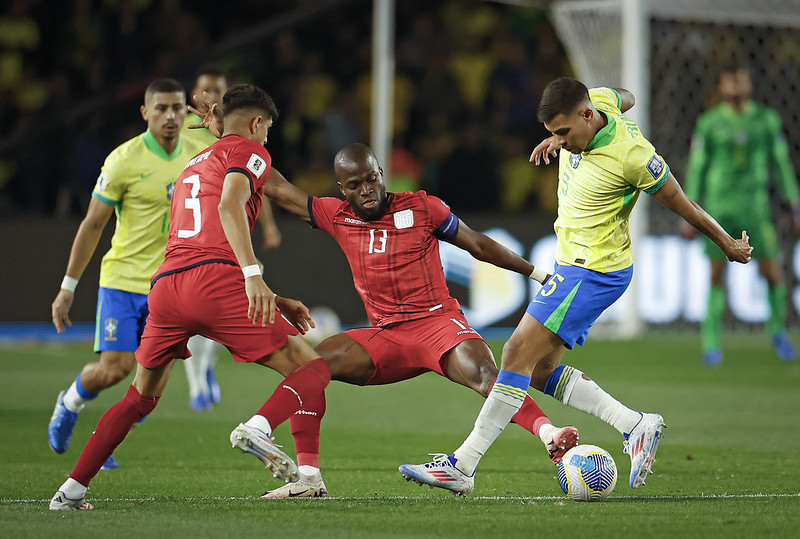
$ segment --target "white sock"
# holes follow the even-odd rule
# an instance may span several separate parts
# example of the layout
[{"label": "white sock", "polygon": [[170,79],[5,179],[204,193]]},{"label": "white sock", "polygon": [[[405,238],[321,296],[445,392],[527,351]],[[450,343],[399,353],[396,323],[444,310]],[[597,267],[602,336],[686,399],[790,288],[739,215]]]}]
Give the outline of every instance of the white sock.
[{"label": "white sock", "polygon": [[81,484],[72,478],[68,478],[62,485],[59,490],[64,493],[66,497],[73,500],[77,500],[83,498],[88,489],[87,487]]},{"label": "white sock", "polygon": [[473,474],[481,458],[519,409],[524,401],[520,399],[508,396],[493,389],[489,394],[475,423],[473,430],[462,444],[454,453],[458,469],[467,475]]},{"label": "white sock", "polygon": [[298,469],[301,475],[309,478],[313,478],[321,473],[320,472],[319,468],[313,466],[307,465],[299,465]]},{"label": "white sock", "polygon": [[570,406],[595,416],[606,422],[623,434],[630,433],[631,429],[642,419],[640,413],[630,409],[615,399],[577,369],[573,368],[573,372],[564,390],[563,402]]},{"label": "white sock", "polygon": [[207,342],[213,342],[199,335],[195,335],[189,339],[188,347],[193,356],[184,361],[189,388],[190,398],[194,398],[200,394],[209,394],[206,370],[208,351]]},{"label": "white sock", "polygon": [[558,429],[551,424],[545,423],[540,426],[538,434],[542,442],[546,445],[552,441],[553,433]]},{"label": "white sock", "polygon": [[63,396],[63,401],[66,408],[73,413],[80,413],[84,407],[86,400],[77,392],[77,381],[73,381],[73,382]]},{"label": "white sock", "polygon": [[272,429],[270,424],[268,420],[263,416],[256,414],[244,424],[247,426],[255,428],[265,433],[270,437],[272,433]]}]

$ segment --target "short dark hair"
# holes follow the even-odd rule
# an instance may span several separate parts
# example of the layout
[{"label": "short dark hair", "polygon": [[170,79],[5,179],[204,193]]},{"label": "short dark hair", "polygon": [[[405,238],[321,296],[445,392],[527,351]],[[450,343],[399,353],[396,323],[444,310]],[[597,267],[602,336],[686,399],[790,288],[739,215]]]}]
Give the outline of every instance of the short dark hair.
[{"label": "short dark hair", "polygon": [[736,58],[731,58],[722,64],[720,68],[718,76],[718,80],[725,74],[735,74],[741,70],[744,70],[750,73],[750,67],[744,62]]},{"label": "short dark hair", "polygon": [[278,119],[278,111],[271,97],[265,91],[258,87],[250,84],[238,84],[229,88],[224,95],[222,101],[222,108],[225,115],[242,108],[256,108],[261,110],[274,120]]},{"label": "short dark hair", "polygon": [[186,92],[185,88],[177,80],[169,78],[163,78],[152,81],[147,87],[145,93],[145,98],[155,93],[163,93]]},{"label": "short dark hair", "polygon": [[219,65],[213,64],[203,64],[196,70],[195,75],[195,80],[204,75],[208,75],[216,77],[223,77],[227,78],[227,71]]},{"label": "short dark hair", "polygon": [[575,110],[578,106],[589,99],[588,90],[586,86],[578,80],[567,77],[561,77],[550,82],[543,91],[542,97],[538,108],[537,117],[540,122],[546,123],[551,121],[560,114],[568,114]]},{"label": "short dark hair", "polygon": [[371,157],[378,161],[371,148],[363,143],[351,143],[338,151],[334,159],[334,163],[354,163],[361,160],[365,160]]}]

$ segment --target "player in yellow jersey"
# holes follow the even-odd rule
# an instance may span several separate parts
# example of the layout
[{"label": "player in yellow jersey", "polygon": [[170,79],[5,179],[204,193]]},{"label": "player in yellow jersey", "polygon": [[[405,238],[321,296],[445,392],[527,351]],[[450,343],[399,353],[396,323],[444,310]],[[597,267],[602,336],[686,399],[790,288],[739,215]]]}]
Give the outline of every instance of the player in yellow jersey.
[{"label": "player in yellow jersey", "polygon": [[559,151],[559,172],[556,264],[551,277],[528,306],[527,311],[503,349],[501,370],[469,437],[454,453],[423,465],[402,465],[400,471],[420,482],[462,493],[472,491],[477,463],[520,407],[530,385],[566,404],[599,417],[617,429],[625,437],[624,448],[631,458],[630,487],[642,487],[655,459],[655,453],[665,425],[660,415],[633,411],[609,395],[579,370],[559,363],[568,348],[584,343],[590,328],[599,315],[620,297],[631,280],[633,260],[629,231],[629,216],[641,190],[646,192],[712,240],[732,262],[749,262],[751,250],[746,233],[734,240],[704,209],[686,197],[668,166],[624,112],[635,103],[631,92],[606,88],[588,90],[580,81],[559,77],[545,88],[537,116],[552,135],[535,149],[530,159],[538,164],[542,157],[549,163],[549,155]]},{"label": "player in yellow jersey", "polygon": [[[99,360],[87,363],[73,383],[60,393],[48,429],[48,439],[53,450],[61,454],[68,448],[76,420],[86,401],[95,398],[100,391],[116,384],[128,375],[136,363],[134,357],[147,315],[147,298],[151,278],[163,260],[168,235],[170,200],[174,183],[189,160],[207,145],[179,137],[187,113],[185,89],[173,79],[158,79],[147,86],[141,111],[148,130],[115,148],[106,158],[92,195],[88,210],[74,238],[65,275],[59,292],[52,305],[52,320],[59,334],[71,325],[69,314],[76,287],[98,244],[101,234],[112,214],[116,214],[116,227],[111,244],[101,263],[97,308],[94,350],[99,353]],[[112,456],[105,466],[118,467]]]},{"label": "player in yellow jersey", "polygon": [[[214,341],[200,335],[190,338],[188,346],[192,356],[183,362],[185,366],[190,396],[189,407],[196,411],[208,410],[221,400],[221,391],[215,376],[215,365],[222,346]],[[220,67],[212,64],[200,66],[196,73],[195,84],[189,96],[202,96],[204,91],[212,101],[219,104],[228,87],[226,71]],[[257,219],[262,230],[263,242],[262,247],[267,250],[277,247],[281,241],[281,236],[274,219],[270,202],[264,199]],[[190,112],[181,132],[182,139],[196,141],[205,148],[219,140],[207,128],[190,128],[190,126],[202,123],[202,118]]]}]

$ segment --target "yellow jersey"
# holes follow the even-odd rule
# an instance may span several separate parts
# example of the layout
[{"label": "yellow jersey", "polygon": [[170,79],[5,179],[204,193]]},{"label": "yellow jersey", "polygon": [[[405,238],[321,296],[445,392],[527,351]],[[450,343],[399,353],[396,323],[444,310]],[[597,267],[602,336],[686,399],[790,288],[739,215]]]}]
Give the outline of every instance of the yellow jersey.
[{"label": "yellow jersey", "polygon": [[607,117],[607,125],[598,132],[581,154],[574,154],[562,149],[559,156],[558,217],[554,226],[557,238],[556,261],[562,265],[573,265],[604,273],[625,269],[633,264],[629,227],[629,217],[641,190],[653,195],[663,185],[670,173],[668,165],[655,151],[653,145],[642,136],[637,125],[620,112],[621,100],[619,94],[611,88],[596,88],[589,91],[590,98],[595,108]]},{"label": "yellow jersey", "polygon": [[148,130],[119,146],[107,156],[92,194],[93,198],[115,207],[116,227],[111,242],[111,247],[102,259],[99,284],[103,287],[141,294],[148,294],[150,287],[150,280],[164,258],[169,226],[170,200],[174,184],[188,161],[205,147],[198,142],[180,139],[174,152],[169,156]]}]

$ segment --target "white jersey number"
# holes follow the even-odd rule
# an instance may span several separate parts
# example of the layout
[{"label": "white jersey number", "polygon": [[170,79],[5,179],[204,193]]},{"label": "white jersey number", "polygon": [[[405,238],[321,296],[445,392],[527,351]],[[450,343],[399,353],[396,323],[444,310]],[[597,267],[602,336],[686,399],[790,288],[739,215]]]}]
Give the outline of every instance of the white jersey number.
[{"label": "white jersey number", "polygon": [[197,197],[200,187],[200,178],[198,174],[194,174],[184,179],[183,183],[191,185],[190,198],[186,198],[184,202],[185,208],[192,211],[194,228],[191,230],[182,229],[178,230],[178,238],[189,238],[197,235],[201,229],[201,210],[200,201]]},{"label": "white jersey number", "polygon": [[[388,233],[386,229],[378,230],[374,229],[370,229],[370,235],[369,252],[370,254],[377,253],[384,253],[386,250],[386,246]],[[378,232],[378,236],[376,239],[376,232]]]}]

